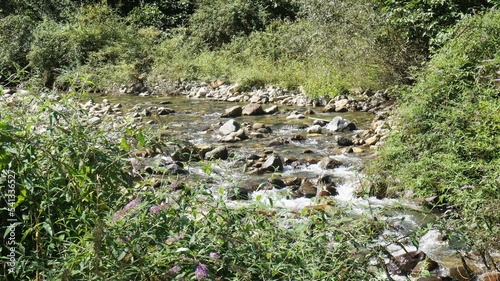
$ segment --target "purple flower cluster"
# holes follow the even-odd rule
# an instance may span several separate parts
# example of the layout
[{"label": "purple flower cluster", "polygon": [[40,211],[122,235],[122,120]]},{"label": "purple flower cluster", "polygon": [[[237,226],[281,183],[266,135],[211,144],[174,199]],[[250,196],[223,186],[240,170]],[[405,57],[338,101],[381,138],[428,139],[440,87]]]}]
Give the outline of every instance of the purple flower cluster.
[{"label": "purple flower cluster", "polygon": [[165,205],[162,204],[158,205],[150,207],[149,212],[153,214],[158,214],[167,206]]},{"label": "purple flower cluster", "polygon": [[211,252],[209,255],[210,258],[214,259],[218,259],[219,257],[219,255],[215,252]]},{"label": "purple flower cluster", "polygon": [[125,207],[118,211],[113,215],[113,220],[116,221],[121,219],[128,213],[132,210],[139,204],[141,200],[141,196],[140,196],[135,199],[129,202]]},{"label": "purple flower cluster", "polygon": [[204,264],[200,263],[197,267],[195,271],[195,275],[198,281],[199,280],[205,280],[208,276],[206,269],[207,271],[207,266]]}]

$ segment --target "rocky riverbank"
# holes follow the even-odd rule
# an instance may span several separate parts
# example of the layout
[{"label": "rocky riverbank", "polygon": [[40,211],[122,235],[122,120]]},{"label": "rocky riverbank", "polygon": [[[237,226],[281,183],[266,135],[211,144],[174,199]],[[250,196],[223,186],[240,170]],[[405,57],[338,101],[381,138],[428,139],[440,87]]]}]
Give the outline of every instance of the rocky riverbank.
[{"label": "rocky riverbank", "polygon": [[[335,172],[338,168],[359,169],[353,159],[365,159],[372,156],[378,147],[382,146],[392,124],[391,113],[394,103],[387,91],[352,93],[333,98],[324,97],[310,98],[299,93],[273,87],[245,91],[236,85],[226,85],[220,82],[206,83],[183,82],[177,83],[173,92],[144,92],[127,95],[125,91],[122,95],[98,97],[88,100],[72,97],[72,103],[90,126],[104,126],[108,131],[112,139],[118,142],[125,140],[124,147],[129,146],[128,161],[131,173],[140,178],[152,178],[150,188],[167,188],[173,191],[187,188],[193,177],[205,183],[207,189],[224,187],[226,199],[240,201],[251,200],[254,192],[285,190],[287,199],[334,197],[345,187],[346,179]],[[387,271],[397,280],[401,280],[399,276],[409,275],[416,280],[498,280],[498,274],[491,272],[478,275],[484,271],[476,267],[463,265],[454,251],[450,252],[447,239],[437,235],[421,238],[419,250],[406,246],[409,252],[391,251],[393,257],[385,261]],[[29,103],[34,98],[50,101],[46,104],[63,115],[66,109],[57,102],[68,97],[55,93],[35,95],[23,89],[4,89],[0,99],[5,106],[14,107],[20,103]],[[370,119],[366,122],[356,121],[348,114],[365,112]],[[137,135],[150,129],[156,133],[156,138],[146,141]],[[394,219],[394,231],[408,231],[405,225],[406,221]],[[51,128],[34,125],[32,129],[39,133],[47,133]],[[435,244],[445,249],[446,256],[436,254]],[[202,110],[196,108],[198,102],[207,107]],[[433,277],[418,277],[433,271]],[[129,129],[136,135],[124,133]],[[230,178],[236,174],[240,179]]]}]

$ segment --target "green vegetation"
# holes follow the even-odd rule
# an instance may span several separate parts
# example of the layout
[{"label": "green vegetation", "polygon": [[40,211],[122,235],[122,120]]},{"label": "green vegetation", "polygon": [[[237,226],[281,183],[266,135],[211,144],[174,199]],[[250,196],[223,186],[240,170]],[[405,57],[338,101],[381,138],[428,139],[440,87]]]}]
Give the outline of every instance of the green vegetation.
[{"label": "green vegetation", "polygon": [[[0,123],[2,187],[7,183],[9,175],[15,175],[15,223],[2,224],[1,233],[10,236],[14,232],[16,262],[14,280],[182,280],[187,279],[230,280],[325,280],[334,276],[343,280],[372,280],[381,271],[367,265],[368,259],[381,257],[385,254],[375,242],[384,225],[370,217],[348,218],[341,208],[328,208],[322,211],[306,210],[301,214],[285,218],[260,204],[238,209],[230,209],[218,194],[211,194],[202,181],[184,184],[178,191],[168,187],[168,182],[183,181],[175,176],[164,176],[165,185],[153,187],[153,178],[147,177],[140,181],[132,182],[128,160],[129,155],[122,147],[150,145],[159,140],[147,133],[142,134],[126,122],[121,129],[113,129],[113,123],[105,122],[98,125],[88,122],[87,113],[74,103],[75,93],[71,93],[59,101],[50,100],[47,95],[34,95],[18,98],[15,105],[0,108],[0,114],[4,121]],[[3,223],[11,219],[8,211],[9,193],[3,192],[0,196]],[[2,246],[2,253],[8,252],[10,248]],[[121,138],[126,137],[127,145],[123,145]],[[1,277],[7,278],[7,267]],[[2,261],[9,258],[2,254]]]},{"label": "green vegetation", "polygon": [[405,89],[398,112],[399,121],[387,143],[380,152],[380,158],[371,165],[374,184],[372,192],[380,196],[391,195],[403,190],[412,190],[416,196],[423,198],[437,196],[433,203],[435,207],[448,208],[452,211],[448,223],[456,221],[456,225],[450,228],[461,232],[472,245],[485,251],[491,247],[498,247],[500,232],[500,220],[495,210],[500,203],[500,154],[498,149],[500,116],[500,52],[498,48],[500,41],[500,12],[492,11],[480,16],[470,17],[460,22],[448,36],[449,40],[432,58],[423,71],[418,74],[416,84]]},{"label": "green vegetation", "polygon": [[1,72],[3,82],[12,81],[9,77],[19,74],[21,68],[32,83],[64,89],[67,82],[84,77],[93,81],[97,91],[113,89],[121,84],[133,83],[138,76],[145,77],[150,85],[163,78],[176,79],[212,80],[220,78],[250,86],[272,84],[292,88],[303,86],[306,92],[312,95],[337,94],[344,90],[358,87],[376,89],[383,88],[401,79],[409,66],[418,63],[418,53],[398,35],[381,15],[379,7],[372,1],[269,1],[190,1],[128,2],[122,5],[89,4],[81,5],[68,0],[66,4],[74,8],[44,13],[43,5],[21,1],[24,8],[0,7],[4,32],[0,32],[1,40],[17,45],[0,51],[2,67]]},{"label": "green vegetation", "polygon": [[[243,209],[231,209],[216,196],[207,193],[202,182],[193,182],[176,191],[153,188],[149,178],[134,183],[125,159],[129,157],[126,140],[145,143],[143,134],[129,127],[113,130],[108,120],[98,127],[87,123],[88,115],[71,101],[85,95],[85,91],[114,91],[121,85],[140,81],[153,86],[164,79],[221,80],[241,83],[246,89],[269,84],[304,90],[307,95],[335,95],[354,89],[390,89],[399,100],[395,116],[396,124],[378,155],[365,170],[371,183],[366,193],[380,197],[408,194],[424,199],[428,207],[443,214],[442,229],[485,256],[493,249],[499,249],[500,220],[496,210],[500,204],[500,114],[500,16],[498,0],[469,1],[455,0],[317,0],[307,1],[283,0],[233,1],[223,0],[101,1],[47,0],[1,0],[0,8],[0,85],[29,88],[31,94],[20,101],[3,103],[0,109],[0,164],[2,187],[8,180],[7,170],[15,171],[19,193],[16,209],[22,212],[15,227],[1,225],[0,232],[6,237],[12,233],[20,238],[16,276],[28,280],[165,280],[198,279],[206,273],[211,280],[328,280],[332,275],[338,280],[376,280],[383,270],[368,266],[369,261],[379,260],[386,254],[374,242],[383,226],[373,218],[350,218],[340,209],[302,214],[292,219],[285,219],[256,205]],[[67,91],[62,101],[56,102],[39,93],[52,91]],[[6,214],[7,193],[0,194],[2,214]],[[413,85],[403,85],[406,76],[412,76]]]}]

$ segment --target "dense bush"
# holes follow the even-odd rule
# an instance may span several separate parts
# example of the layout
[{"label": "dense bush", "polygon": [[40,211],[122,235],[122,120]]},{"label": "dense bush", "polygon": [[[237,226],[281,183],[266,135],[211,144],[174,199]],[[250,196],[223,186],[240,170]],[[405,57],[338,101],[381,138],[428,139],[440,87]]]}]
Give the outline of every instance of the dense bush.
[{"label": "dense bush", "polygon": [[448,208],[454,218],[459,219],[456,228],[466,233],[470,243],[476,246],[483,246],[489,243],[498,244],[500,233],[500,221],[491,208],[500,204],[500,193],[498,189],[500,177],[500,154],[498,148],[499,141],[500,107],[499,95],[500,85],[500,53],[498,47],[500,43],[500,14],[497,10],[468,18],[460,23],[449,36],[449,40],[432,59],[423,71],[418,75],[416,84],[406,90],[399,113],[400,121],[380,153],[380,159],[371,164],[375,184],[373,192],[383,195],[409,189],[417,196],[434,199],[434,206]]},{"label": "dense bush", "polygon": [[[77,245],[83,237],[93,233],[94,229],[100,225],[113,206],[110,202],[118,202],[122,196],[118,190],[131,184],[120,160],[122,152],[102,129],[97,129],[87,124],[87,117],[75,103],[63,101],[59,103],[35,95],[17,99],[16,106],[7,106],[3,101],[0,113],[3,120],[0,124],[0,168],[2,172],[2,186],[4,186],[7,171],[15,175],[15,212],[16,264],[14,280],[33,280],[36,274],[45,279],[53,279],[61,270],[61,262],[72,255],[70,245]],[[7,200],[7,193],[1,193],[1,205],[2,221],[7,222]],[[12,225],[2,224],[1,233],[9,233]],[[6,244],[2,244],[2,251],[6,254]],[[3,275],[7,273],[6,267]]]},{"label": "dense bush", "polygon": [[148,1],[142,1],[135,6],[129,4],[134,1],[126,1],[130,6],[120,5],[118,8],[123,11],[129,8],[133,7],[127,14],[129,19],[140,27],[154,27],[163,30],[185,25],[195,10],[195,1],[185,0],[174,0],[154,1],[150,0]]},{"label": "dense bush", "polygon": [[411,41],[419,47],[425,52],[431,47],[438,48],[444,43],[442,37],[448,28],[453,27],[455,23],[462,19],[467,15],[478,13],[494,6],[500,4],[499,0],[482,0],[478,1],[474,0],[433,0],[429,1],[417,0],[408,1],[396,0],[377,0],[383,8],[383,11],[387,13],[394,27],[404,34],[407,39]]},{"label": "dense bush", "polygon": [[31,40],[32,42],[32,34],[35,24],[29,17],[21,15],[10,15],[0,20],[0,42],[2,42],[2,48],[0,48],[0,83],[13,82],[18,82],[26,78],[25,75],[26,70],[24,69],[29,65],[26,57],[29,51]]},{"label": "dense bush", "polygon": [[28,58],[35,74],[39,75],[43,84],[52,87],[55,81],[59,87],[63,86],[70,80],[74,80],[79,76],[84,76],[88,79],[92,79],[101,89],[115,83],[132,81],[143,72],[147,71],[149,67],[152,47],[159,33],[153,29],[140,29],[128,25],[112,10],[108,7],[103,5],[81,7],[77,12],[74,19],[67,23],[59,23],[47,20],[38,25],[34,32],[34,37]]},{"label": "dense bush", "polygon": [[[293,88],[303,87],[309,95],[337,94],[346,90],[358,87],[369,88],[381,88],[402,78],[406,73],[408,66],[415,64],[421,59],[416,50],[409,48],[399,35],[389,29],[376,7],[369,1],[314,1],[298,4],[293,15],[288,16],[283,20],[276,19],[270,22],[269,12],[259,6],[259,2],[242,5],[239,1],[219,9],[200,7],[192,18],[192,26],[168,38],[160,45],[154,68],[156,73],[173,78],[215,79],[221,77],[247,85],[273,84]],[[221,21],[230,28],[220,29]],[[247,20],[239,19],[247,14]]]}]

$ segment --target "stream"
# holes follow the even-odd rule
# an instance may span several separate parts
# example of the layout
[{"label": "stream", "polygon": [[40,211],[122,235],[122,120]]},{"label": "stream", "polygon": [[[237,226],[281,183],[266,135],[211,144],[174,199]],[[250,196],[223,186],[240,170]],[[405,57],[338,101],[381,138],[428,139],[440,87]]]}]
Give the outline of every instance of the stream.
[{"label": "stream", "polygon": [[[364,198],[356,195],[363,175],[362,170],[362,163],[374,155],[376,147],[364,146],[354,152],[347,147],[339,146],[335,140],[339,137],[355,138],[370,130],[375,114],[364,112],[333,112],[321,113],[319,108],[311,108],[314,114],[306,115],[301,119],[287,118],[292,111],[304,112],[307,107],[279,106],[279,111],[273,115],[244,116],[233,118],[245,128],[250,128],[258,122],[271,130],[268,134],[253,134],[247,139],[229,143],[221,143],[218,128],[230,119],[221,117],[227,108],[237,105],[244,107],[247,103],[233,103],[203,99],[189,99],[183,96],[162,97],[152,96],[145,97],[128,95],[102,97],[94,94],[93,99],[96,103],[102,103],[106,99],[112,104],[121,103],[123,112],[135,110],[137,112],[150,108],[168,107],[176,112],[162,116],[153,116],[141,118],[145,125],[195,145],[211,144],[217,146],[225,145],[229,152],[228,159],[212,161],[209,170],[196,162],[191,162],[186,168],[190,174],[205,181],[214,194],[224,194],[228,206],[235,208],[257,202],[268,207],[297,212],[307,207],[317,205],[326,197],[337,205],[349,208],[353,216],[368,215],[387,221],[392,227],[384,231],[379,242],[394,256],[402,255],[406,252],[421,250],[441,266],[434,274],[447,277],[447,267],[458,267],[461,263],[457,253],[459,249],[445,241],[437,230],[431,230],[419,240],[419,250],[411,242],[408,235],[436,220],[435,215],[427,213],[417,203],[404,199],[390,199]],[[336,194],[324,196],[298,195],[293,188],[271,184],[275,178],[285,182],[299,179],[302,187],[306,181],[316,182],[325,178],[333,179]],[[317,120],[331,121],[335,116],[340,116],[356,124],[356,130],[349,132],[334,132],[322,129],[321,133],[308,134],[307,129]],[[247,169],[248,160],[252,155],[256,162],[264,162],[269,155],[279,155],[283,160],[283,169],[274,173],[249,173]],[[234,200],[228,192],[222,192],[235,188],[248,191],[247,198]],[[325,169],[319,162],[326,158],[335,160],[342,164],[332,169]],[[418,280],[410,277],[393,275],[393,280]],[[404,247],[393,244],[385,244],[388,236],[394,241],[399,241]],[[483,271],[480,263],[476,262],[474,266]],[[264,110],[272,104],[263,104]],[[277,145],[275,140],[282,140]]]}]

